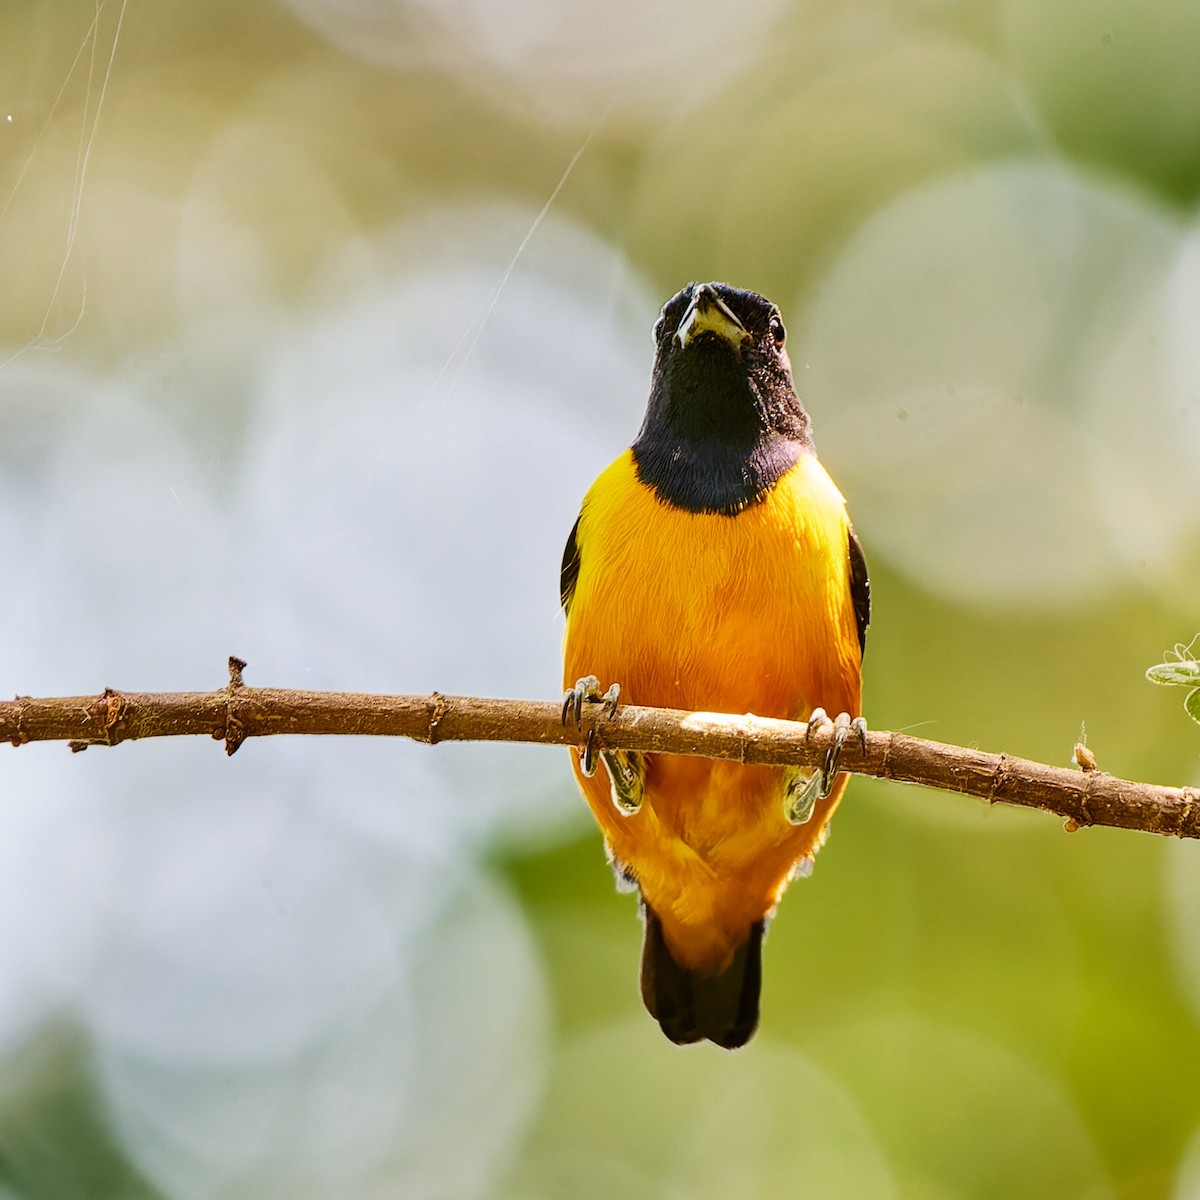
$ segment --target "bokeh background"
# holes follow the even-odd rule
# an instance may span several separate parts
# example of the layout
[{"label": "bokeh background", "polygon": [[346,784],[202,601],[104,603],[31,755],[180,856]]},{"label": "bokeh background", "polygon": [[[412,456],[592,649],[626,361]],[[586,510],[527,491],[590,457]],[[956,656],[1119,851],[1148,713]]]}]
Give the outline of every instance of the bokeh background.
[{"label": "bokeh background", "polygon": [[[1083,736],[1107,771],[1160,782],[1197,782],[1200,735],[1171,691],[1146,684],[1142,671],[1200,628],[1200,4],[1187,0],[303,0],[3,0],[0,20],[0,695],[218,688],[235,653],[256,685],[545,697],[558,695],[557,562],[583,490],[638,428],[658,306],[689,279],[719,278],[766,292],[783,307],[799,386],[868,551],[875,592],[865,706],[871,724],[1062,764]],[[756,1198],[1200,1198],[1200,847],[1110,831],[1065,832],[1054,818],[866,780],[855,781],[812,878],[795,884],[770,932],[762,1030],[745,1052],[672,1048],[641,1009],[635,986],[639,931],[632,897],[618,895],[561,751],[321,739],[252,741],[232,760],[198,738],[73,754],[50,744],[0,752],[0,1200]]]}]

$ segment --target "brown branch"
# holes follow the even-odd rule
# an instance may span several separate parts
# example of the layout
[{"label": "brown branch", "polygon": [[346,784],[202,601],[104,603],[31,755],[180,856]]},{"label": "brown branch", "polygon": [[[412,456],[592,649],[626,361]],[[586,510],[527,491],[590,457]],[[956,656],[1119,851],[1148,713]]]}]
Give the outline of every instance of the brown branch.
[{"label": "brown branch", "polygon": [[[445,696],[374,695],[246,687],[242,681],[243,662],[231,658],[229,686],[207,693],[124,693],[107,689],[99,697],[23,698],[0,702],[0,739],[19,745],[33,741],[68,741],[72,751],[146,737],[207,735],[221,741],[232,755],[246,738],[283,734],[403,736],[431,744],[442,741],[491,741],[578,745],[595,723],[599,745],[611,748],[702,756],[758,764],[818,764],[830,742],[830,729],[815,729],[810,739],[805,724],[765,718],[622,706],[611,721],[598,720],[599,705],[585,709],[582,733],[573,723],[563,727],[560,703]],[[1075,759],[1083,769],[1058,767],[887,732],[870,731],[863,749],[854,735],[846,743],[840,764],[847,771],[976,796],[987,801],[1041,809],[1065,817],[1068,829],[1100,825],[1185,837],[1200,837],[1200,789],[1164,787],[1119,779],[1099,771],[1088,750],[1078,746]]]}]

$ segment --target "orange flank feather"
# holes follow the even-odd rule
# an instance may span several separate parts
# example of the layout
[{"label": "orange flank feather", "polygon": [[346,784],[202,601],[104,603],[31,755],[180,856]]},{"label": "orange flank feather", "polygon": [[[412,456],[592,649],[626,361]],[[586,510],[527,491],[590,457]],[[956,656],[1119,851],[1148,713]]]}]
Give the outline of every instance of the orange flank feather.
[{"label": "orange flank feather", "polygon": [[[638,478],[628,450],[601,475],[584,499],[576,538],[581,563],[565,632],[564,686],[586,675],[620,683],[622,702],[690,710],[738,713],[802,720],[818,705],[833,713],[859,713],[861,653],[847,571],[848,522],[842,497],[813,454],[804,454],[761,502],[734,516],[684,511],[661,502]],[[805,825],[791,825],[784,816],[784,769],[677,756],[652,756],[647,763],[644,802],[628,817],[614,805],[604,765],[589,779],[575,765],[579,782],[614,859],[637,880],[643,899],[659,918],[671,957],[688,969],[714,974],[726,968],[753,923],[770,916],[798,864],[816,854],[848,778],[841,775]]]}]

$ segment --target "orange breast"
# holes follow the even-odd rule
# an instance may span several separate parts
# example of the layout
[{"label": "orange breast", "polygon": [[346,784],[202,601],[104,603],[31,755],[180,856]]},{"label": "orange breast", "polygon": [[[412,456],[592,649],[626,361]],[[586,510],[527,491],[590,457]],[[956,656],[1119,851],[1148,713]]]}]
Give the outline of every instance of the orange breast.
[{"label": "orange breast", "polygon": [[[805,455],[762,501],[733,517],[690,513],[662,504],[638,479],[628,451],[600,476],[584,501],[577,537],[580,570],[568,618],[564,649],[564,686],[587,674],[620,684],[623,703],[803,719],[818,705],[831,713],[859,713],[861,657],[849,585],[848,524],[843,499],[814,456]],[[720,969],[752,923],[771,912],[798,862],[814,855],[845,784],[844,777],[804,826],[791,826],[783,815],[784,770],[675,756],[653,756],[648,763],[644,801],[638,813],[624,817],[612,803],[605,768],[579,782],[615,859],[635,875],[645,899],[660,916],[669,946],[681,964],[697,969]]]}]

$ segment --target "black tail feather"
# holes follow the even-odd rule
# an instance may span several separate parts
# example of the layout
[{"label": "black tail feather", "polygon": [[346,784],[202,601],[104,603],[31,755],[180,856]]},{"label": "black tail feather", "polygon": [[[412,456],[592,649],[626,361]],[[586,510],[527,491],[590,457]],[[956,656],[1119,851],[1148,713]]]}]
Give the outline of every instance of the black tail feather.
[{"label": "black tail feather", "polygon": [[645,926],[641,972],[641,992],[646,1007],[670,1040],[680,1045],[707,1039],[727,1049],[739,1048],[749,1040],[758,1025],[761,982],[761,947],[766,922],[756,922],[724,971],[714,975],[702,974],[680,966],[673,958],[665,942],[659,917],[648,906],[644,907]]}]

